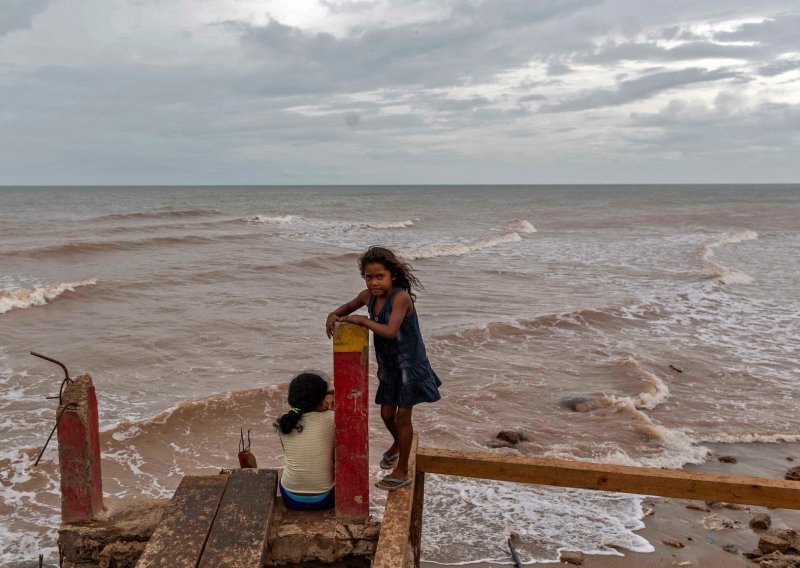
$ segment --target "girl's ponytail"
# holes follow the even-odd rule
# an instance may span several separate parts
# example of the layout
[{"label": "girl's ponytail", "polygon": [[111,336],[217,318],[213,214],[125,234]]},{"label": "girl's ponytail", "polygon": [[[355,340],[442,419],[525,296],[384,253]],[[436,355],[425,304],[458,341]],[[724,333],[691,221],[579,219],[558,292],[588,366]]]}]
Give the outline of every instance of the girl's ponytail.
[{"label": "girl's ponytail", "polygon": [[314,411],[324,400],[328,392],[327,382],[317,373],[302,373],[294,378],[289,385],[288,401],[292,408],[275,422],[275,426],[284,434],[289,434],[293,430],[302,431],[303,427],[300,423],[303,413]]},{"label": "girl's ponytail", "polygon": [[302,411],[297,407],[293,407],[290,411],[280,417],[275,425],[279,428],[282,433],[286,434],[290,433],[293,429],[297,429],[299,433],[304,427],[298,423],[302,415]]}]

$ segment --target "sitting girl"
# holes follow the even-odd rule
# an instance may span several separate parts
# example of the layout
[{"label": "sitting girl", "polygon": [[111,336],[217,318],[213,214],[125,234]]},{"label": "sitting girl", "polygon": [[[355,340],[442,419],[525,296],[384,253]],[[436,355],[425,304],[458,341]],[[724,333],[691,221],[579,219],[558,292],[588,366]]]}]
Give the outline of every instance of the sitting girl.
[{"label": "sitting girl", "polygon": [[316,510],[330,508],[334,503],[334,414],[327,382],[316,373],[302,373],[291,381],[288,393],[289,412],[280,417],[275,423],[285,455],[285,466],[279,484],[280,491],[287,508],[298,510]]}]

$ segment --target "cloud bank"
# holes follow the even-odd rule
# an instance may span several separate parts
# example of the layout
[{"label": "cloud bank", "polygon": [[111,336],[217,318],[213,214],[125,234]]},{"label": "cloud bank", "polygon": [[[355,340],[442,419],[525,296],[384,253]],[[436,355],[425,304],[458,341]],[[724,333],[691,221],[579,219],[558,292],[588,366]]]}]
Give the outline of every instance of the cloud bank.
[{"label": "cloud bank", "polygon": [[738,0],[694,2],[471,0],[292,0],[11,0],[0,16],[0,185],[30,184],[581,183],[696,182],[797,182],[800,127],[800,9],[795,1],[766,0],[755,5]]}]

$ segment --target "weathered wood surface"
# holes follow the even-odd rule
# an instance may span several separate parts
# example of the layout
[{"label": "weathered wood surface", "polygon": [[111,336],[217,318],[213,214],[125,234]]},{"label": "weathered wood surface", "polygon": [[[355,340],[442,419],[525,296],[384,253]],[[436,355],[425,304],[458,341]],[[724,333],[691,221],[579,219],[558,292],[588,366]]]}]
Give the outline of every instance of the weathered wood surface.
[{"label": "weathered wood surface", "polygon": [[239,469],[232,472],[229,478],[199,564],[199,568],[257,568],[261,566],[263,556],[267,546],[270,519],[276,494],[277,482],[277,471],[264,469]]},{"label": "weathered wood surface", "polygon": [[500,456],[485,452],[464,452],[449,450],[422,448],[417,452],[416,465],[418,471],[467,477],[616,492],[757,505],[788,509],[800,509],[800,482],[763,478],[612,465],[530,457]]},{"label": "weathered wood surface", "polygon": [[228,480],[228,474],[215,476],[188,476],[184,477],[167,507],[144,552],[137,563],[137,568],[195,568],[200,558]]},{"label": "weathered wood surface", "polygon": [[[385,509],[379,538],[373,562],[373,568],[395,568],[405,566],[409,553],[409,544],[412,508],[415,490],[415,483],[414,482],[401,488],[389,492]],[[409,474],[413,480],[416,475],[416,460],[418,441],[418,435],[414,434],[409,460]]]},{"label": "weathered wood surface", "polygon": [[412,504],[410,534],[410,541],[414,554],[414,566],[420,566],[420,558],[422,545],[421,540],[423,521],[424,499],[425,476],[424,472],[417,471],[415,476],[414,489]]}]

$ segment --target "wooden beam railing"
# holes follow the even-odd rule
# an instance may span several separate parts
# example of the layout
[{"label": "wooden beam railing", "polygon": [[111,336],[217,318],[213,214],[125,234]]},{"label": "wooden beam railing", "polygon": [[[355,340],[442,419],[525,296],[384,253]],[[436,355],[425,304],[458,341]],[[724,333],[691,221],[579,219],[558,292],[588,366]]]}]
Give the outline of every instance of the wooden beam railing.
[{"label": "wooden beam railing", "polygon": [[[387,501],[375,555],[372,564],[373,568],[401,568],[409,564],[418,566],[419,551],[413,549],[410,540],[412,517],[412,509],[416,508],[421,516],[422,502],[415,503],[416,486],[417,482],[416,461],[418,441],[418,435],[414,434],[408,466],[409,474],[415,481],[401,488],[388,492]],[[417,518],[417,523],[421,530],[421,518]],[[416,564],[411,563],[416,560]]]},{"label": "wooden beam railing", "polygon": [[535,484],[700,500],[708,500],[757,505],[788,509],[800,509],[800,482],[774,479],[625,466],[542,458],[494,455],[487,452],[463,452],[439,449],[423,448],[417,454],[417,470],[423,472]]},{"label": "wooden beam railing", "polygon": [[417,439],[415,435],[408,471],[415,479],[414,483],[389,494],[378,544],[372,568],[402,568],[408,566],[419,566],[425,474],[432,473],[502,481],[637,494],[756,505],[787,509],[800,509],[800,482],[774,479],[614,465],[542,458],[498,455],[486,452],[466,452],[427,448],[417,449]]}]

